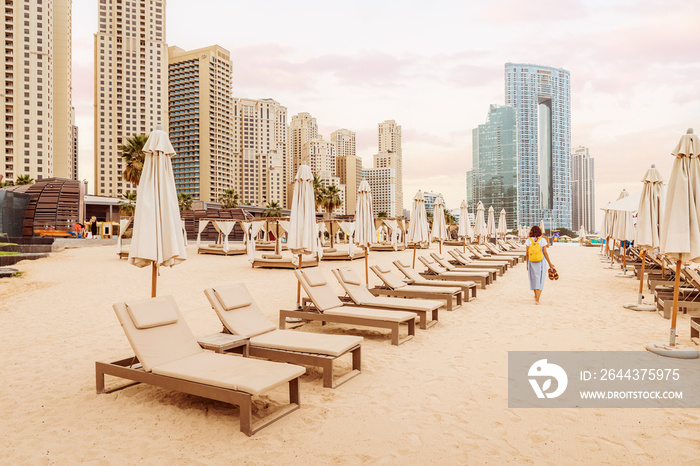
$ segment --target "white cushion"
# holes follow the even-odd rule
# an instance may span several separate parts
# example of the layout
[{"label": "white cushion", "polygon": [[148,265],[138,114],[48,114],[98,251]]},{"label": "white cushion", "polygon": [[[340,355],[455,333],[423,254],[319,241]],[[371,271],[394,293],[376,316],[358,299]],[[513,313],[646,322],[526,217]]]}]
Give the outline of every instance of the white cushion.
[{"label": "white cushion", "polygon": [[253,301],[246,287],[241,284],[232,284],[234,285],[219,286],[214,289],[215,294],[224,309],[228,311],[244,307],[247,307],[251,305]]},{"label": "white cushion", "polygon": [[290,330],[275,330],[270,332],[251,338],[250,343],[251,346],[292,351],[303,352],[327,355],[336,357],[343,354],[363,341],[362,337],[346,335],[332,335],[312,333]]},{"label": "white cushion", "polygon": [[312,287],[321,286],[328,284],[321,270],[317,267],[313,267],[315,268],[310,268],[302,271],[302,272],[306,279],[307,284]]},{"label": "white cushion", "polygon": [[176,323],[178,319],[177,313],[173,307],[172,303],[169,299],[161,298],[156,298],[147,301],[127,302],[126,305],[127,309],[133,323],[137,329],[146,329]]},{"label": "white cushion", "polygon": [[353,272],[350,268],[338,268],[341,278],[345,283],[353,285],[359,285],[363,282],[358,275]]}]

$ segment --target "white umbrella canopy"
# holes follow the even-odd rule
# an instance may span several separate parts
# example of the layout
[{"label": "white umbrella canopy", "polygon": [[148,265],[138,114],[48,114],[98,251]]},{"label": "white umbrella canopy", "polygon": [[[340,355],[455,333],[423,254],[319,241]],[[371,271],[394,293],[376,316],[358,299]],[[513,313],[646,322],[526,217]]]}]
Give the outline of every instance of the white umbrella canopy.
[{"label": "white umbrella canopy", "polygon": [[545,225],[544,220],[541,220],[539,226],[542,233],[543,236],[545,233]]},{"label": "white umbrella canopy", "polygon": [[578,234],[580,238],[584,238],[586,235],[586,231],[584,225],[581,225],[579,230],[578,233]]},{"label": "white umbrella canopy", "polygon": [[686,358],[698,358],[698,351],[681,349],[675,343],[678,305],[678,291],[680,284],[680,276],[682,261],[700,262],[700,139],[694,134],[692,128],[688,130],[671,153],[675,157],[670,177],[660,232],[660,249],[662,254],[676,260],[676,268],[673,304],[669,345],[652,343],[647,346],[648,350],[666,356]]},{"label": "white umbrella canopy", "polygon": [[360,184],[357,195],[356,227],[355,234],[355,242],[361,247],[365,248],[365,260],[366,284],[368,284],[368,263],[369,247],[376,237],[376,233],[372,209],[372,197],[371,188],[366,179],[363,179]]},{"label": "white umbrella canopy", "polygon": [[659,247],[660,243],[660,223],[663,216],[664,193],[663,192],[663,180],[658,170],[652,165],[643,178],[643,189],[640,198],[638,210],[635,239],[635,244],[638,248],[649,249],[655,249]]},{"label": "white umbrella canopy", "polygon": [[484,214],[484,207],[481,201],[477,205],[477,213],[475,221],[474,230],[474,236],[481,238],[485,237],[487,233],[486,230],[486,224]]},{"label": "white umbrella canopy", "polygon": [[183,235],[176,188],[171,161],[171,157],[175,152],[166,133],[159,126],[151,133],[143,148],[145,155],[143,169],[138,187],[132,240],[130,248],[129,262],[138,267],[153,266],[152,282],[152,297],[156,296],[157,268],[161,266],[174,266],[187,259]]},{"label": "white umbrella canopy", "polygon": [[507,226],[506,213],[505,209],[502,209],[499,215],[498,225],[497,230],[498,234],[502,235],[504,238],[507,232]]},{"label": "white umbrella canopy", "polygon": [[460,214],[458,226],[458,236],[464,238],[468,236],[468,230],[470,226],[468,216],[468,207],[466,201],[462,201],[460,205]]},{"label": "white umbrella canopy", "polygon": [[441,196],[438,197],[435,202],[434,207],[433,223],[431,231],[431,237],[437,239],[441,242],[448,239],[447,227],[445,222],[444,207],[444,202]]},{"label": "white umbrella canopy", "polygon": [[413,266],[415,269],[415,262],[416,250],[419,245],[429,242],[429,237],[427,217],[425,207],[425,203],[422,191],[419,190],[414,197],[410,215],[411,215],[409,227],[406,235],[408,243],[412,243],[414,251],[413,258]]},{"label": "white umbrella canopy", "polygon": [[288,233],[287,245],[289,250],[295,255],[308,254],[313,254],[318,252],[318,241],[316,233],[316,215],[314,198],[313,179],[313,175],[309,166],[303,163],[299,168],[294,180],[293,193],[290,220],[290,229]]},{"label": "white umbrella canopy", "polygon": [[496,229],[494,209],[493,206],[490,206],[488,211],[487,232],[488,237],[491,238],[495,237],[497,232]]}]

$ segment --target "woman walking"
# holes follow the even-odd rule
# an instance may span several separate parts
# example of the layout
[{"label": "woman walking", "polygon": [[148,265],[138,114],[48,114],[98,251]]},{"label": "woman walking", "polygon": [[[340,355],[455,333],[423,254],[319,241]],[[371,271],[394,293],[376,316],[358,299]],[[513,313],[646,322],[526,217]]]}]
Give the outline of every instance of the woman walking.
[{"label": "woman walking", "polygon": [[539,226],[533,226],[529,232],[529,236],[525,243],[526,247],[526,261],[529,279],[530,289],[534,291],[535,300],[535,304],[539,305],[544,282],[549,268],[555,269],[553,264],[552,264],[547,251],[549,244],[545,238],[542,238],[542,232]]}]

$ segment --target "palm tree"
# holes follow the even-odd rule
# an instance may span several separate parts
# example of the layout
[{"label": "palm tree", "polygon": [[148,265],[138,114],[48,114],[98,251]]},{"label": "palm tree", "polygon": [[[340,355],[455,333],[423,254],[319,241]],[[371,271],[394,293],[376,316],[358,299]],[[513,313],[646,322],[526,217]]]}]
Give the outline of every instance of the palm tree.
[{"label": "palm tree", "polygon": [[239,203],[239,196],[234,189],[230,188],[224,190],[223,194],[219,195],[219,201],[224,209],[236,208]]},{"label": "palm tree", "polygon": [[334,209],[342,205],[342,201],[340,195],[341,191],[339,187],[335,185],[329,185],[325,190],[322,201],[322,204],[328,215],[328,217],[332,217],[332,213]]},{"label": "palm tree", "polygon": [[281,208],[277,201],[271,201],[265,206],[265,210],[263,214],[266,217],[280,217],[282,216],[281,212]]},{"label": "palm tree", "polygon": [[133,216],[135,211],[137,192],[128,192],[123,194],[122,195],[122,199],[118,202],[120,213],[126,216]]},{"label": "palm tree", "polygon": [[446,208],[444,208],[444,216],[446,224],[449,225],[455,223],[456,223],[456,217]]},{"label": "palm tree", "polygon": [[18,186],[21,185],[26,185],[33,184],[34,180],[34,179],[29,176],[29,175],[18,175],[16,180],[14,184]]},{"label": "palm tree", "polygon": [[14,186],[14,182],[11,180],[6,180],[8,181],[0,182],[0,188],[12,186]]},{"label": "palm tree", "polygon": [[125,181],[138,186],[140,180],[145,156],[143,152],[143,148],[148,138],[143,134],[137,134],[129,138],[128,137],[125,145],[119,145],[118,150],[124,160],[125,167],[122,173],[122,176]]},{"label": "palm tree", "polygon": [[377,217],[380,218],[387,218],[388,216],[387,212],[383,211],[381,211],[377,213]]},{"label": "palm tree", "polygon": [[179,209],[181,212],[187,210],[191,210],[192,208],[192,199],[190,195],[185,193],[178,193],[178,201]]},{"label": "palm tree", "polygon": [[318,209],[318,207],[323,205],[325,193],[325,189],[322,184],[322,183],[318,175],[313,175],[313,186],[314,192],[315,208]]}]

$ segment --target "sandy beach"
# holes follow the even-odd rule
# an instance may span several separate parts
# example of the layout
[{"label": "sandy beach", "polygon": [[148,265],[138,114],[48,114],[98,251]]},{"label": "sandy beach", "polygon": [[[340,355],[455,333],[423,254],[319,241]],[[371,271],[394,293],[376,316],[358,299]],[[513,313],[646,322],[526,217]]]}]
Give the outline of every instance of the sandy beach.
[{"label": "sandy beach", "polygon": [[[389,345],[387,332],[337,325],[306,324],[297,330],[363,336],[362,374],[335,390],[322,388],[319,370],[309,369],[301,382],[301,409],[249,438],[239,431],[237,409],[229,405],[140,384],[109,394],[96,395],[94,363],[133,355],[112,308],[112,303],[150,295],[150,268],[139,269],[117,259],[115,246],[80,247],[53,253],[49,258],[18,263],[22,277],[0,280],[0,317],[4,347],[0,358],[3,368],[0,389],[1,435],[4,441],[2,462],[21,464],[123,463],[170,464],[536,464],[588,463],[623,464],[697,464],[700,448],[700,409],[508,409],[507,363],[509,350],[642,350],[648,342],[668,339],[669,322],[656,313],[638,313],[623,309],[621,304],[636,300],[638,281],[614,277],[619,270],[603,269],[597,249],[560,244],[549,249],[561,280],[546,283],[540,306],[535,306],[523,263],[515,267],[478,295],[477,299],[452,312],[441,310],[439,323],[399,347]],[[173,295],[195,336],[221,331],[221,326],[202,291],[208,286],[243,281],[271,321],[277,321],[278,310],[295,305],[296,282],[290,270],[252,269],[246,257],[197,256],[195,242],[190,242],[187,261],[171,269],[162,269],[157,295]],[[409,251],[371,253],[370,264],[383,263],[413,254]],[[691,346],[688,315],[678,316],[679,342]],[[364,261],[320,263],[330,278],[330,269],[347,264],[364,274]],[[286,400],[285,391],[279,388],[260,401],[260,410],[266,401]],[[351,366],[347,358],[339,366],[342,371]]]}]

